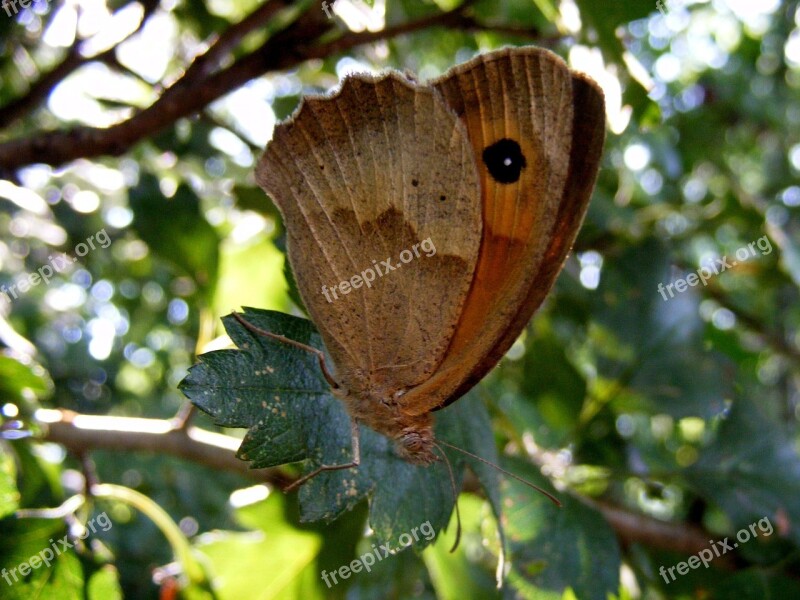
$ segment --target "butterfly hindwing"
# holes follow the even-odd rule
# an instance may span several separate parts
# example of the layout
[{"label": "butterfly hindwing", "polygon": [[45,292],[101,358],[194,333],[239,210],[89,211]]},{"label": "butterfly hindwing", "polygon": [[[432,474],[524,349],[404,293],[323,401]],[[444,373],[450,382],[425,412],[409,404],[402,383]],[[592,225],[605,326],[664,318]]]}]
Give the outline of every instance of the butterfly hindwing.
[{"label": "butterfly hindwing", "polygon": [[484,229],[475,278],[463,310],[454,338],[436,374],[404,398],[404,413],[415,416],[441,407],[463,395],[497,363],[521,332],[550,289],[577,234],[590,197],[599,160],[604,132],[604,104],[601,90],[591,80],[570,71],[564,61],[551,52],[536,48],[519,48],[500,51],[478,57],[453,69],[433,84],[466,125],[479,168]]}]

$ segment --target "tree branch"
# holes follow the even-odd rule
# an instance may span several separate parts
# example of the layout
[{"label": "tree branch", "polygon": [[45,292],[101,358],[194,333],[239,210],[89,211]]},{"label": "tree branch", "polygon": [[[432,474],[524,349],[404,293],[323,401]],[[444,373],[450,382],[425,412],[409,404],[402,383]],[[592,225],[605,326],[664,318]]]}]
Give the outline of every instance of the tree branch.
[{"label": "tree branch", "polygon": [[[685,555],[693,555],[709,547],[709,540],[714,538],[712,534],[702,529],[682,523],[665,522],[603,502],[587,501],[583,499],[587,504],[600,511],[614,530],[620,540],[625,544],[639,543],[649,548],[675,552]],[[735,553],[732,552],[715,558],[714,565],[729,570],[735,568]]]},{"label": "tree branch", "polygon": [[[194,427],[178,429],[168,420],[85,415],[65,410],[42,409],[35,413],[37,423],[45,429],[41,439],[60,444],[76,455],[83,456],[94,450],[107,450],[129,452],[144,452],[178,457],[220,471],[237,473],[247,478],[284,488],[293,481],[276,469],[249,469],[246,462],[236,458],[236,450],[241,443],[240,439]],[[597,502],[582,498],[584,502],[600,511],[624,543],[640,543],[648,547],[690,555],[708,547],[709,533],[682,523],[668,523],[606,503]],[[727,568],[734,568],[734,555],[717,559],[714,563]]]},{"label": "tree branch", "polygon": [[[0,108],[0,129],[4,128],[25,115],[35,110],[50,93],[55,86],[70,74],[82,66],[91,62],[112,62],[115,57],[115,51],[118,44],[94,56],[86,57],[81,54],[80,50],[83,40],[76,40],[70,48],[61,63],[40,77],[28,90],[24,95],[12,101]],[[136,29],[124,38],[129,38],[141,29],[159,4],[159,0],[142,0],[144,10],[142,18]]]},{"label": "tree branch", "polygon": [[[180,118],[194,114],[215,100],[266,72],[291,68],[306,60],[325,57],[367,43],[389,38],[436,26],[457,27],[475,24],[470,20],[465,21],[464,11],[474,0],[467,0],[456,9],[375,32],[350,33],[328,42],[313,44],[331,29],[331,23],[320,11],[309,10],[284,30],[271,37],[257,50],[240,58],[227,68],[211,72],[241,33],[251,30],[258,20],[252,15],[224,34],[205,54],[198,57],[181,78],[149,107],[137,113],[127,120],[107,128],[82,127],[45,133],[0,144],[0,176],[29,164],[40,163],[56,166],[77,158],[88,158],[106,155],[116,156],[128,151],[133,144],[162,130]],[[289,0],[272,0],[257,10],[260,19],[290,5]]]},{"label": "tree branch", "polygon": [[84,456],[92,450],[107,450],[127,452],[144,452],[178,457],[216,470],[237,473],[251,479],[275,485],[282,488],[292,482],[277,469],[250,469],[247,463],[236,457],[236,451],[242,440],[196,427],[178,428],[168,420],[89,415],[79,414],[66,410],[41,409],[35,413],[36,421],[44,429],[42,440],[60,444],[77,456]]},{"label": "tree branch", "polygon": [[196,57],[184,74],[175,84],[166,90],[156,103],[169,100],[171,94],[176,94],[187,88],[192,89],[201,84],[203,80],[216,70],[231,51],[235,49],[247,34],[265,25],[279,12],[288,7],[284,1],[268,0],[253,12],[238,23],[232,26],[219,36],[206,52]]}]

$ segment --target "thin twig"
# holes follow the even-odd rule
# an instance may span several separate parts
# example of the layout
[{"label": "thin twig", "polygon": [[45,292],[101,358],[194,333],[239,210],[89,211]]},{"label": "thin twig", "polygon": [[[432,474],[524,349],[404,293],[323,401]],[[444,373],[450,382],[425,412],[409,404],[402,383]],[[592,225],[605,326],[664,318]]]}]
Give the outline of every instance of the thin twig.
[{"label": "thin twig", "polygon": [[196,407],[190,402],[186,401],[180,408],[171,420],[173,429],[185,432],[188,428],[192,418],[196,413]]}]

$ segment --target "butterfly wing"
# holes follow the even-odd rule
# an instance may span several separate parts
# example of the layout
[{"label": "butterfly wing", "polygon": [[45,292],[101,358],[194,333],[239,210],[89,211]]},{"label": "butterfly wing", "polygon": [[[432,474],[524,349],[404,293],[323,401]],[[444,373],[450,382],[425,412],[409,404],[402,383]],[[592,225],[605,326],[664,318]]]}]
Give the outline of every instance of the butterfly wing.
[{"label": "butterfly wing", "polygon": [[546,253],[522,305],[503,335],[484,359],[448,398],[445,405],[464,395],[490,371],[508,350],[525,327],[550,290],[565,261],[580,228],[589,203],[597,174],[605,136],[605,109],[602,93],[595,82],[580,74],[573,74],[573,132],[569,167],[565,188]]},{"label": "butterfly wing", "polygon": [[433,84],[466,125],[479,167],[481,181],[484,231],[475,277],[453,340],[436,374],[404,398],[403,411],[414,416],[445,406],[467,392],[501,359],[543,300],[552,285],[570,249],[586,211],[600,159],[605,129],[603,93],[593,81],[570,71],[565,62],[548,50],[518,47],[483,55],[457,67]]},{"label": "butterfly wing", "polygon": [[[453,335],[475,269],[481,236],[481,213],[477,170],[465,127],[434,91],[391,74],[382,77],[354,76],[345,80],[340,91],[332,97],[307,98],[292,120],[279,126],[257,168],[257,182],[271,195],[283,215],[287,233],[288,253],[305,306],[317,325],[335,365],[339,382],[351,394],[385,400],[428,379],[441,361]],[[404,250],[415,255],[405,264],[397,258]],[[339,282],[350,282],[346,293]]]}]

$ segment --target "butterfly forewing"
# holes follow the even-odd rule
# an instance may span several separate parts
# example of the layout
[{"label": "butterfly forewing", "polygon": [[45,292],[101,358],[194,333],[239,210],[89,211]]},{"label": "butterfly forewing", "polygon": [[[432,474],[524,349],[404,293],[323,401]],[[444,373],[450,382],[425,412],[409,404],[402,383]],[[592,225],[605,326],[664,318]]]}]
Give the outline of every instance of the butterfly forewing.
[{"label": "butterfly forewing", "polygon": [[[308,98],[291,121],[279,126],[257,170],[257,181],[273,198],[282,213],[287,231],[288,253],[304,303],[321,333],[336,367],[337,379],[348,392],[362,397],[383,400],[423,382],[435,372],[451,340],[473,276],[481,238],[481,214],[478,175],[465,127],[434,91],[392,74],[377,78],[356,75],[345,80],[339,93],[329,98]],[[398,257],[403,251],[414,258],[404,264]],[[344,292],[339,282],[349,282]]]}]

